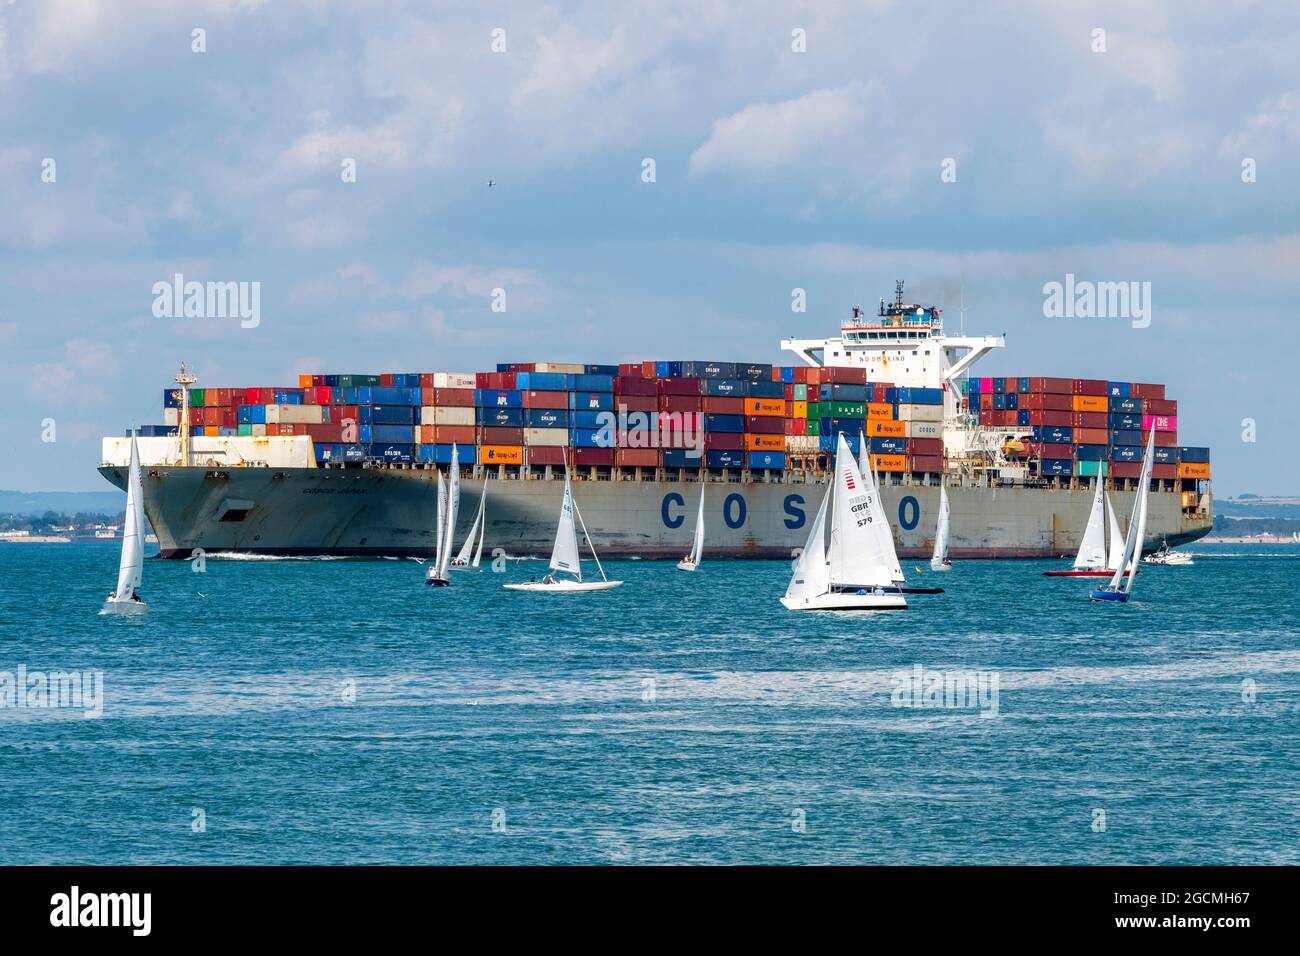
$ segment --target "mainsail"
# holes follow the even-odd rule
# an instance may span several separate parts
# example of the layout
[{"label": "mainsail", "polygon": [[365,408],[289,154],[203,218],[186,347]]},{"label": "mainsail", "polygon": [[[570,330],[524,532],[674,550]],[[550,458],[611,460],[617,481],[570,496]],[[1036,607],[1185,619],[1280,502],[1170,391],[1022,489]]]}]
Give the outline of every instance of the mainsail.
[{"label": "mainsail", "polygon": [[130,449],[130,462],[127,491],[127,499],[123,532],[123,542],[119,567],[119,573],[115,594],[119,600],[128,600],[137,592],[142,580],[144,522],[142,477],[137,440],[133,432]]}]

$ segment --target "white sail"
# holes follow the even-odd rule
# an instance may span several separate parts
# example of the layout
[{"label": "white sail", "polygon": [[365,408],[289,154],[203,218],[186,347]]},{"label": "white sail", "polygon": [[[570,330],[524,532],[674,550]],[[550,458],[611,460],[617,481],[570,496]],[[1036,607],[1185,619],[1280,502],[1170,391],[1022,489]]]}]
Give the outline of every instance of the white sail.
[{"label": "white sail", "polygon": [[1108,567],[1105,537],[1104,472],[1099,472],[1096,483],[1096,487],[1088,522],[1073,567],[1077,570],[1103,569]]},{"label": "white sail", "polygon": [[945,486],[941,485],[939,512],[937,524],[934,550],[931,562],[932,565],[941,565],[947,560],[950,522],[950,508]]},{"label": "white sail", "polygon": [[1140,503],[1138,511],[1138,523],[1135,547],[1131,560],[1129,574],[1125,583],[1125,590],[1131,593],[1141,558],[1141,552],[1147,525],[1149,488],[1153,461],[1155,431],[1153,427],[1150,433],[1142,470],[1138,495]]},{"label": "white sail", "polygon": [[447,493],[441,471],[439,469],[436,480],[437,501],[436,522],[436,547],[434,564],[429,573],[429,577],[436,577],[442,565],[444,545],[445,523],[444,517],[447,504]]},{"label": "white sail", "polygon": [[448,487],[446,495],[445,528],[442,533],[446,536],[439,550],[437,576],[445,579],[452,556],[458,508],[460,488],[458,446],[453,443],[449,473]]},{"label": "white sail", "polygon": [[869,440],[860,431],[859,470],[864,479],[870,483],[880,520],[872,522],[872,530],[878,539],[877,549],[880,554],[894,555],[890,571],[893,583],[903,583],[905,578],[897,558],[894,543],[893,532],[885,515],[879,488],[878,476],[873,466],[873,456],[869,453]]},{"label": "white sail", "polygon": [[581,568],[574,517],[574,508],[570,478],[566,468],[564,491],[557,530],[550,563],[550,569],[572,573],[581,582]]},{"label": "white sail", "polygon": [[691,552],[687,560],[690,564],[698,565],[701,559],[704,540],[704,483],[700,481],[700,498],[697,516],[697,520]]},{"label": "white sail", "polygon": [[872,587],[893,585],[898,564],[891,537],[881,537],[878,527],[885,522],[878,495],[871,482],[863,476],[843,434],[838,437],[829,555],[829,573],[832,586]]},{"label": "white sail", "polygon": [[127,498],[118,578],[115,594],[119,600],[129,600],[140,587],[142,579],[144,522],[142,477],[137,440],[133,432],[130,449],[130,462],[127,491]]},{"label": "white sail", "polygon": [[825,521],[833,486],[828,486],[802,552],[796,563],[786,593],[786,597],[797,598],[814,597],[828,592],[830,582],[824,536]]},{"label": "white sail", "polygon": [[[469,566],[478,567],[478,557],[481,553],[482,543],[482,528],[485,512],[486,485],[485,481],[475,519],[453,563],[454,566],[465,567]],[[475,541],[477,537],[477,551],[475,551]],[[475,557],[471,565],[471,554]]]},{"label": "white sail", "polygon": [[[1115,569],[1109,584],[1110,590],[1120,590],[1131,591],[1133,579],[1136,575],[1135,547],[1140,556],[1140,545],[1139,534],[1144,532],[1146,495],[1148,489],[1151,460],[1153,452],[1154,434],[1153,428],[1149,441],[1143,464],[1137,493],[1121,560]],[[1121,587],[1126,569],[1131,568],[1132,572],[1129,576],[1128,587]]]},{"label": "white sail", "polygon": [[487,482],[485,479],[480,504],[480,509],[479,532],[477,544],[472,562],[472,567],[479,568],[486,526],[485,505],[487,489]]},{"label": "white sail", "polygon": [[1112,570],[1120,565],[1123,561],[1124,539],[1120,532],[1115,510],[1109,495],[1106,494],[1106,508],[1108,516],[1109,536],[1110,536],[1109,555],[1105,567]]}]

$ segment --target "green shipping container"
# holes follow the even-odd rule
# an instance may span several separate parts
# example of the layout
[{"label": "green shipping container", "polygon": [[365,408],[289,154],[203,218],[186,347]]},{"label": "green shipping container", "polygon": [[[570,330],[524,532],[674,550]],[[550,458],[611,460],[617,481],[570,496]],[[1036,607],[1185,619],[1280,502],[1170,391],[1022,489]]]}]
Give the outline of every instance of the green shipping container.
[{"label": "green shipping container", "polygon": [[1100,466],[1102,462],[1093,460],[1084,460],[1075,462],[1075,474],[1082,477],[1095,477],[1099,475]]},{"label": "green shipping container", "polygon": [[864,419],[866,414],[865,403],[849,401],[828,401],[820,404],[825,408],[822,417]]},{"label": "green shipping container", "polygon": [[800,383],[793,385],[793,400],[798,401],[807,401],[807,385]]},{"label": "green shipping container", "polygon": [[820,433],[820,424],[819,420],[811,418],[807,420],[806,427],[806,435],[813,436],[818,436]]},{"label": "green shipping container", "polygon": [[239,424],[237,434],[241,437],[252,437],[252,424]]},{"label": "green shipping container", "polygon": [[201,388],[189,388],[189,404],[193,407],[204,407],[205,403],[205,389]]}]

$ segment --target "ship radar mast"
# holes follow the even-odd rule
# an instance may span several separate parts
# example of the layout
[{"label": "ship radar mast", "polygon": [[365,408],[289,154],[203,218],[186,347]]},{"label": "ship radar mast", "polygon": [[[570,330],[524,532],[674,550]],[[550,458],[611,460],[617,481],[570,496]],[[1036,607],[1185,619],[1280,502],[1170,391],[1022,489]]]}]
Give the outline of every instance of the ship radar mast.
[{"label": "ship radar mast", "polygon": [[179,385],[180,401],[180,414],[178,431],[180,442],[181,464],[186,467],[191,465],[190,444],[189,398],[189,387],[197,382],[197,377],[186,370],[185,362],[182,362],[174,381]]}]

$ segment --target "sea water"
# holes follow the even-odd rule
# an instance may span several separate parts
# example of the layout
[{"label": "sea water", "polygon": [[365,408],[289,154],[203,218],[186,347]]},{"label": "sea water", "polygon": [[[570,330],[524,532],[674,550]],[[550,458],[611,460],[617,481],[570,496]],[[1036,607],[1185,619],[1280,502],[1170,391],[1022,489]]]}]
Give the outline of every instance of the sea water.
[{"label": "sea water", "polygon": [[[97,615],[117,572],[116,543],[0,545],[0,865],[56,863],[529,863],[1198,864],[1300,863],[1300,607],[1294,597],[1300,549],[1200,545],[1194,567],[1145,569],[1127,606],[1089,603],[1091,580],[1041,577],[1064,561],[957,562],[948,574],[904,562],[911,583],[945,586],[946,594],[909,597],[909,611],[848,614],[786,612],[777,601],[790,575],[786,562],[709,560],[693,575],[662,561],[605,561],[606,572],[627,582],[614,592],[561,596],[507,593],[499,585],[545,573],[543,563],[505,562],[503,572],[453,572],[451,588],[426,588],[423,565],[407,560],[207,560],[203,574],[186,562],[146,561],[142,592],[151,609],[139,620]],[[20,707],[21,673],[102,675],[102,712],[52,694]]]}]

